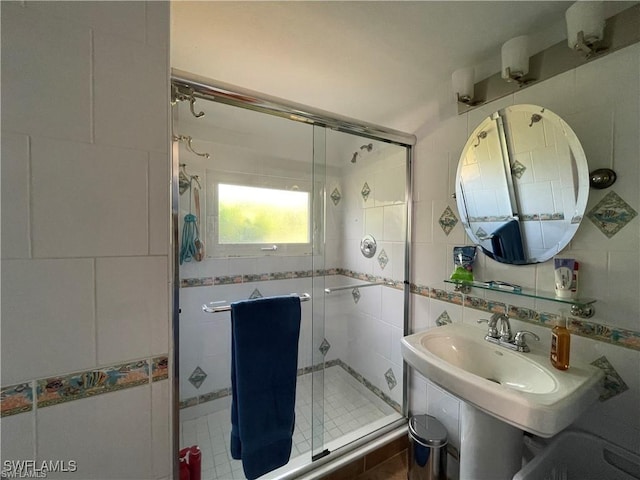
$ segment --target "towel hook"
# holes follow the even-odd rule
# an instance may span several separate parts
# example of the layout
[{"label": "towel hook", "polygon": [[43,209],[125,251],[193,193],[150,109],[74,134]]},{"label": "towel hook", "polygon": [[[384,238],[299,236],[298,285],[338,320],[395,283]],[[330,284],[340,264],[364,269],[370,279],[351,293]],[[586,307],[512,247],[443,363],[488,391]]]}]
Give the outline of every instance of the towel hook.
[{"label": "towel hook", "polygon": [[179,101],[183,101],[188,100],[190,105],[190,110],[192,114],[195,118],[199,118],[205,115],[205,111],[201,111],[197,113],[195,111],[195,103],[196,99],[194,95],[194,90],[191,88],[186,89],[186,92],[179,87],[180,86],[173,85],[172,102],[174,105]]},{"label": "towel hook", "polygon": [[210,154],[205,152],[201,153],[197,152],[193,149],[192,143],[193,139],[191,136],[184,135],[178,134],[180,135],[174,135],[173,137],[174,141],[179,141],[186,142],[186,146],[187,150],[196,155],[202,157],[206,158],[210,158]]},{"label": "towel hook", "polygon": [[[190,187],[192,181],[195,181],[200,189],[202,190],[201,184],[200,184],[198,175],[190,175],[186,170],[186,163],[182,163],[178,166],[180,166],[179,180],[181,188],[181,194],[185,189]],[[184,189],[182,188],[184,185]]]}]

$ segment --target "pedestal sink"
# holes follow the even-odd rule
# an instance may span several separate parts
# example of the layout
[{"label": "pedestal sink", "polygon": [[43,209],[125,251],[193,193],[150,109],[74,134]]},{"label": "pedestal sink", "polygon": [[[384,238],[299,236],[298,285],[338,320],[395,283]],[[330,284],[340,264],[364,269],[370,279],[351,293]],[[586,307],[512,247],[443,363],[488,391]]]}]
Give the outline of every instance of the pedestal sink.
[{"label": "pedestal sink", "polygon": [[560,371],[551,367],[547,352],[518,353],[485,341],[483,329],[470,325],[458,323],[435,328],[402,338],[402,353],[405,361],[430,380],[463,401],[461,420],[461,438],[460,479],[510,479],[520,468],[522,430],[544,437],[550,437],[560,432],[581,415],[599,396],[598,386],[604,374],[601,370],[590,365],[572,362],[568,371]]}]

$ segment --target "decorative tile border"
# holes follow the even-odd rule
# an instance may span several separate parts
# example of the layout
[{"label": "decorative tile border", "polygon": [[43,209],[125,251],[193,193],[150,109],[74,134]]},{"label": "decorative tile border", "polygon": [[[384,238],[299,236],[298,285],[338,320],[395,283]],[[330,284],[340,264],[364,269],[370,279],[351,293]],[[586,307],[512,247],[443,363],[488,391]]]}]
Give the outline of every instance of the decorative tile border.
[{"label": "decorative tile border", "polygon": [[[335,366],[339,366],[347,372],[359,382],[395,410],[401,413],[401,406],[390,397],[360,374],[340,359],[334,359],[329,361],[298,369],[297,374],[299,376]],[[191,397],[180,401],[179,406],[180,409],[188,408],[221,398],[233,395],[230,387],[229,387],[195,397]],[[395,382],[392,369],[391,374],[387,376],[389,372],[385,373],[385,377],[388,383],[391,376]]]},{"label": "decorative tile border", "polygon": [[[542,212],[540,213],[520,214],[519,219],[521,221],[560,221],[565,219],[563,212]],[[503,222],[511,220],[512,216],[504,216],[487,216],[469,217],[465,225],[469,223]]]},{"label": "decorative tile border", "polygon": [[2,417],[13,415],[30,411],[33,409],[33,389],[31,383],[22,383],[20,384],[4,387],[0,390],[0,411]]},{"label": "decorative tile border", "polygon": [[62,403],[147,384],[154,382],[168,379],[168,355],[147,359],[73,373],[40,379],[15,385],[2,387],[0,391],[0,411],[2,417],[32,411],[34,404],[34,398],[38,408],[43,408]]},{"label": "decorative tile border", "polygon": [[393,288],[400,289],[404,289],[404,281],[363,273],[341,268],[331,268],[327,269],[295,271],[241,275],[234,275],[218,277],[186,278],[181,280],[180,288],[185,288],[205,286],[213,286],[239,284],[267,281],[308,278],[322,276],[340,275],[368,282],[383,282],[394,285],[384,285]]},{"label": "decorative tile border", "polygon": [[37,406],[41,408],[78,399],[149,383],[149,364],[147,360],[143,360],[136,362],[128,363],[116,366],[38,380],[36,389],[37,395]]},{"label": "decorative tile border", "polygon": [[[510,305],[456,292],[451,292],[413,283],[409,285],[411,293],[483,311],[490,313],[505,313],[511,318],[551,328],[559,316],[553,313],[541,312],[528,308],[515,305]],[[569,326],[571,333],[588,338],[635,350],[640,350],[640,332],[601,324],[584,319],[570,317]]]},{"label": "decorative tile border", "polygon": [[200,278],[189,278],[181,279],[180,284],[180,288],[193,287],[210,286],[214,285],[214,277],[202,277]]},{"label": "decorative tile border", "polygon": [[169,365],[168,356],[163,356],[159,357],[152,358],[152,381],[154,382],[164,380],[169,378],[168,365]]}]

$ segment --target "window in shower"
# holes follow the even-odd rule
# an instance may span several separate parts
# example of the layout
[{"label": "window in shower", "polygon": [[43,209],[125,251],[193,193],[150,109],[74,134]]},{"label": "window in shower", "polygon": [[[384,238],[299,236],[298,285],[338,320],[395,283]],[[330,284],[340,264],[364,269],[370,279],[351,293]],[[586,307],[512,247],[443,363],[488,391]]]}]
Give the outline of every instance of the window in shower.
[{"label": "window in shower", "polygon": [[[269,251],[273,254],[298,255],[311,253],[311,203],[310,192],[302,185],[289,179],[274,177],[262,178],[258,176],[240,176],[244,178],[225,179],[215,183],[214,193],[213,240],[216,256],[254,255],[259,252]],[[222,176],[214,174],[218,179]],[[268,181],[268,186],[263,185]]]}]

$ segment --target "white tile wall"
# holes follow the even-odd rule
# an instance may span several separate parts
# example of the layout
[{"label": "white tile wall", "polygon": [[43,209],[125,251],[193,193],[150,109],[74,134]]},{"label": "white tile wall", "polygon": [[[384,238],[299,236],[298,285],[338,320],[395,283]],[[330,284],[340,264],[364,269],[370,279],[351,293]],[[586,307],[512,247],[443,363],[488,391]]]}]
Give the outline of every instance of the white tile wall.
[{"label": "white tile wall", "polygon": [[32,415],[15,415],[2,418],[0,421],[0,426],[2,434],[0,438],[0,459],[4,465],[4,460],[29,460],[34,458],[34,441],[35,435]]},{"label": "white tile wall", "polygon": [[[36,427],[38,432],[37,446],[38,460],[76,460],[78,469],[74,474],[80,478],[100,480],[108,479],[143,479],[154,478],[151,462],[152,432],[151,386],[147,385],[45,408],[38,411]],[[50,478],[69,478],[69,474],[57,474],[49,473]],[[164,423],[158,423],[159,428]]]},{"label": "white tile wall", "polygon": [[2,157],[1,173],[2,177],[2,220],[12,227],[2,229],[2,258],[28,258],[30,254],[30,244],[28,240],[30,238],[29,181],[30,164],[29,159],[29,137],[25,135],[20,135],[8,133],[3,133],[1,151]]},{"label": "white tile wall", "polygon": [[3,6],[2,36],[3,44],[14,48],[4,48],[2,54],[3,76],[2,100],[3,130],[85,142],[91,140],[91,33],[89,27],[75,24],[28,8],[22,8],[18,2],[11,2]]},{"label": "white tile wall", "polygon": [[59,257],[133,255],[144,255],[148,254],[147,173],[147,154],[143,151],[60,141],[33,137],[31,149],[32,177],[33,253],[35,257]]},{"label": "white tile wall", "polygon": [[[169,227],[168,88],[169,2],[38,2],[2,2],[2,235],[2,385],[89,369],[101,364],[169,353]],[[1,420],[3,459],[24,459],[77,459],[82,478],[160,478],[170,474],[169,381],[39,409]]]},{"label": "white tile wall", "polygon": [[6,385],[41,377],[94,367],[96,361],[95,324],[94,259],[61,259],[57,260],[6,260],[2,262],[2,383]]},{"label": "white tile wall", "polygon": [[[441,167],[447,158],[455,165],[469,133],[491,112],[512,104],[528,103],[543,106],[562,116],[575,131],[583,146],[590,168],[613,167],[621,180],[611,188],[636,210],[640,212],[640,165],[637,160],[640,153],[640,115],[637,101],[640,96],[640,85],[637,80],[640,66],[640,45],[637,44],[459,116],[443,119],[434,131],[424,132],[418,140],[414,170],[414,199],[412,281],[442,289],[442,280],[451,274],[451,247],[468,242],[460,223],[447,237],[436,221],[448,203],[457,214],[457,210],[450,200],[455,176],[449,175],[445,188]],[[583,220],[571,244],[561,254],[581,260],[580,282],[583,295],[597,298],[595,322],[640,331],[638,285],[640,279],[638,217],[609,240],[587,219]],[[640,388],[637,372],[638,352],[574,336],[572,340],[572,358],[590,362],[605,354],[629,385],[628,391],[608,401],[596,404],[576,422],[576,426],[599,434],[615,443],[634,449],[639,446],[640,428],[635,419],[640,418]],[[482,279],[499,279],[547,291],[552,289],[552,262],[516,267],[499,264],[480,253],[474,269],[476,277]],[[445,308],[453,320],[474,324],[478,318],[487,318],[485,313],[412,294],[412,330],[417,331],[432,327],[437,317]],[[521,299],[516,302],[506,294],[491,294],[486,297],[499,301],[554,312],[558,307],[552,304]],[[514,321],[514,328],[532,329],[542,337],[539,348],[548,349],[550,335],[548,329]],[[420,379],[411,394],[411,409],[417,414],[423,403]],[[609,191],[591,190],[587,212]],[[443,414],[455,432],[455,421]],[[438,408],[447,403],[439,395]],[[427,410],[434,407],[429,396]],[[432,215],[423,214],[431,207]]]},{"label": "white tile wall", "polygon": [[167,314],[169,307],[167,280],[167,257],[120,257],[98,258],[96,262],[96,306],[98,363],[102,365],[168,352],[167,334],[168,329]]}]

